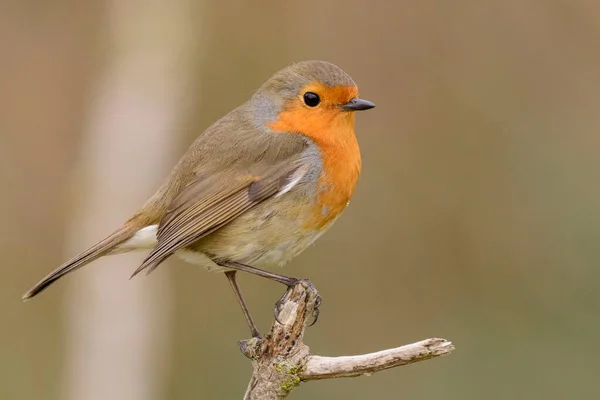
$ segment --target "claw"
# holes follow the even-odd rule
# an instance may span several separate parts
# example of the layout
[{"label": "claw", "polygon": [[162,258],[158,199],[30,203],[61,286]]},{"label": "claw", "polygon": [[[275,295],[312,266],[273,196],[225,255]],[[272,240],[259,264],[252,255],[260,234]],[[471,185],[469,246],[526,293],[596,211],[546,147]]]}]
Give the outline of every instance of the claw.
[{"label": "claw", "polygon": [[[277,302],[276,302],[274,310],[274,318],[279,324],[283,325],[282,321],[279,318],[279,314],[283,308],[285,298],[290,290],[292,290],[295,284],[298,284],[302,282],[314,289],[313,284],[306,280],[296,279],[294,285],[288,286],[287,290]],[[315,300],[315,304],[313,314],[313,319],[308,326],[309,327],[313,326],[317,321],[320,314],[321,296],[317,294],[317,296]]]},{"label": "claw", "polygon": [[287,287],[286,291],[276,303],[275,305],[274,312],[274,317],[277,322],[282,325],[284,325],[283,324],[279,318],[279,312],[283,309],[284,301],[284,300],[289,292],[293,287],[295,285],[292,285]]},{"label": "claw", "polygon": [[274,317],[278,324],[279,323],[280,325],[284,325],[283,324],[279,318],[280,306],[279,302],[277,302],[274,309]]},{"label": "claw", "polygon": [[317,308],[316,310],[315,308],[313,316],[313,321],[307,326],[309,327],[313,327],[311,326],[315,325],[318,320],[318,319],[320,312]]},{"label": "claw", "polygon": [[307,326],[309,327],[313,327],[311,326],[315,325],[318,320],[320,314],[321,296],[317,295],[316,299],[315,300],[315,304],[313,314],[313,321]]}]

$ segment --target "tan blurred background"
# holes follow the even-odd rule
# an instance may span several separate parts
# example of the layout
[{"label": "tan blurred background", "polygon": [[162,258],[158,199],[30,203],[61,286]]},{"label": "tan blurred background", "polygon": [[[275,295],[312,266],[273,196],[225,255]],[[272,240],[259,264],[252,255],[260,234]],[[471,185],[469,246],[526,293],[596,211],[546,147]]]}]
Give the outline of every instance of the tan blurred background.
[{"label": "tan blurred background", "polygon": [[[451,356],[362,378],[305,384],[290,397],[301,399],[600,399],[597,339],[600,335],[600,4],[591,0],[503,1],[261,1],[174,0],[170,2],[61,0],[51,2],[4,0],[0,5],[0,202],[2,212],[0,303],[0,399],[240,399],[252,369],[237,348],[237,341],[248,336],[245,322],[225,279],[171,259],[150,276],[127,280],[141,259],[137,255],[113,257],[66,278],[29,303],[19,301],[23,292],[62,261],[107,234],[149,196],[193,139],[214,120],[242,102],[273,72],[294,61],[320,58],[340,65],[358,82],[362,96],[378,106],[356,118],[365,169],[351,205],[333,229],[284,270],[289,275],[311,278],[323,297],[321,320],[308,331],[306,340],[315,354],[343,355],[372,351],[435,336],[451,339],[458,349]],[[258,278],[242,276],[240,282],[255,317],[264,331],[272,321],[272,306],[284,289]]]}]

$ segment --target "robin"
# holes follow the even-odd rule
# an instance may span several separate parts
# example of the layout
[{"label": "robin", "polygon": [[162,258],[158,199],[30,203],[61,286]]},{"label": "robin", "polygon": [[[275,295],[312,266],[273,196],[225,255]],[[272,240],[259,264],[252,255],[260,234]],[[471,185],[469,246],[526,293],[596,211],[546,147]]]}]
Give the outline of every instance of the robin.
[{"label": "robin", "polygon": [[260,336],[247,308],[236,280],[236,271],[244,271],[265,277],[291,287],[297,283],[297,279],[264,271],[269,267],[285,264],[305,249],[328,229],[346,207],[354,191],[361,169],[361,157],[354,130],[355,111],[371,109],[375,104],[358,97],[358,89],[352,78],[336,65],[321,61],[306,61],[291,65],[276,73],[254,93],[249,100],[216,122],[199,136],[176,165],[160,189],[130,218],[112,234],[71,259],[45,277],[23,296],[24,300],[32,298],[61,277],[103,256],[141,250],[151,251],[132,277],[144,270],[149,273],[173,254],[193,264],[225,273],[241,306],[253,336]]}]

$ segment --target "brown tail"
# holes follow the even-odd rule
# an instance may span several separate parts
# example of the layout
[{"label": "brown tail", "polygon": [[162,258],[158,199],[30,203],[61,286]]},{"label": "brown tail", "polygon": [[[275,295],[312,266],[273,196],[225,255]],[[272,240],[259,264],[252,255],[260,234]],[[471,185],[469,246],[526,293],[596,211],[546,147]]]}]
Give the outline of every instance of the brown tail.
[{"label": "brown tail", "polygon": [[132,237],[138,231],[138,227],[127,224],[109,236],[78,255],[68,261],[53,271],[45,277],[21,297],[24,301],[28,300],[40,293],[57,280],[67,274],[78,269],[99,258],[107,254],[114,247]]}]

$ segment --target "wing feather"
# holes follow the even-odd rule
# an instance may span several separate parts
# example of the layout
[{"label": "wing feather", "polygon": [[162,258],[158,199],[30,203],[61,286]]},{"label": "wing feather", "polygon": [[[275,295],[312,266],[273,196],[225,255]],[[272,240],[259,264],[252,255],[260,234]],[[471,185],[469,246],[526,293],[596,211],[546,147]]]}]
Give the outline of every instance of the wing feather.
[{"label": "wing feather", "polygon": [[186,187],[178,197],[173,200],[172,205],[159,225],[157,236],[157,245],[132,276],[147,268],[149,274],[163,261],[178,250],[192,244],[203,237],[222,227],[257,204],[275,195],[284,190],[290,190],[290,182],[298,182],[308,170],[307,166],[301,164],[301,159],[296,161],[281,163],[274,167],[266,168],[259,174],[247,174],[240,176],[214,176],[206,180],[198,179]]}]

